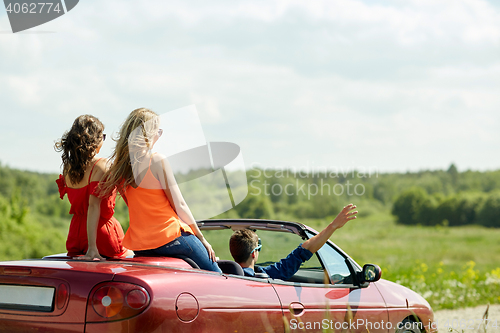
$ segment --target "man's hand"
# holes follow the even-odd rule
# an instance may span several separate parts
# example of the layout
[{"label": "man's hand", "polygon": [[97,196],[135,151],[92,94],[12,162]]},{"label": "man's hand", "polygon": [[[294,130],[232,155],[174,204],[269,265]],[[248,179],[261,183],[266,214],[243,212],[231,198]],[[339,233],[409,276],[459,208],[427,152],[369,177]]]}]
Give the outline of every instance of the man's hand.
[{"label": "man's hand", "polygon": [[353,211],[357,206],[350,204],[345,206],[342,210],[332,222],[325,228],[319,233],[315,236],[304,242],[302,245],[303,248],[308,250],[313,253],[317,252],[328,240],[335,231],[345,225],[349,221],[356,218],[357,211]]},{"label": "man's hand", "polygon": [[331,224],[335,229],[335,230],[340,228],[346,224],[349,221],[357,218],[356,215],[359,211],[353,211],[356,207],[356,206],[352,204],[348,204],[348,205],[344,207],[340,213],[337,216],[331,223]]}]

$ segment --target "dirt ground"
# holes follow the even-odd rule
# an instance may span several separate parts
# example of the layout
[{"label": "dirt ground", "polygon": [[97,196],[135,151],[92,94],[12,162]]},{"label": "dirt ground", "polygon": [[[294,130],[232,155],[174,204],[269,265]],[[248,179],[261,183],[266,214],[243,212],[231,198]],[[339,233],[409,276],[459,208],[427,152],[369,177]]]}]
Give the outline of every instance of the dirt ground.
[{"label": "dirt ground", "polygon": [[[487,307],[486,305],[472,308],[449,310],[443,310],[435,311],[435,320],[438,326],[439,333],[448,332],[448,327],[454,328],[453,332],[467,333],[484,332],[483,320],[482,319]],[[490,305],[488,310],[489,326],[485,332],[500,332],[500,305]],[[495,327],[495,321],[497,327]]]}]

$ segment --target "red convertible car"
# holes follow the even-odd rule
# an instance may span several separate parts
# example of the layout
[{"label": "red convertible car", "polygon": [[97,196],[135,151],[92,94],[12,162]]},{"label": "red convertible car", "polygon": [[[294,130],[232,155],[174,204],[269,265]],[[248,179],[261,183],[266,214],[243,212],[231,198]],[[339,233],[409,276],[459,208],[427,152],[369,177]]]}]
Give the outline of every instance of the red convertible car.
[{"label": "red convertible car", "polygon": [[262,266],[273,263],[284,257],[304,240],[316,234],[315,230],[299,223],[268,220],[207,220],[197,222],[221,259],[219,263],[223,274],[200,270],[188,258],[140,257],[91,262],[74,260],[64,255],[49,256],[41,259],[0,262],[0,332],[253,332],[375,332],[394,333],[411,332],[416,333],[436,331],[432,311],[428,303],[416,293],[400,285],[381,279],[379,266],[369,264],[360,266],[333,243],[329,241],[288,281],[259,277],[245,277],[240,266],[232,261],[228,250],[229,238],[234,230],[245,228],[256,230],[262,240],[263,248],[259,257]]}]

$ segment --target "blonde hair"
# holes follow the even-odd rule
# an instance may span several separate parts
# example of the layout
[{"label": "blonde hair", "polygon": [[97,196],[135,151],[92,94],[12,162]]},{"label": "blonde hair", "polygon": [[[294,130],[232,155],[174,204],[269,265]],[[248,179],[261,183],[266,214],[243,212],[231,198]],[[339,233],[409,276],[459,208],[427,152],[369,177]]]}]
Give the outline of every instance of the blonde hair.
[{"label": "blonde hair", "polygon": [[158,132],[160,119],[158,115],[150,109],[144,108],[138,108],[131,112],[121,127],[118,136],[115,140],[117,143],[114,151],[110,159],[112,165],[104,176],[104,180],[100,185],[101,195],[104,196],[112,192],[116,186],[122,194],[128,185],[133,184],[135,180],[133,166],[137,164],[147,156],[153,145],[154,139]]}]

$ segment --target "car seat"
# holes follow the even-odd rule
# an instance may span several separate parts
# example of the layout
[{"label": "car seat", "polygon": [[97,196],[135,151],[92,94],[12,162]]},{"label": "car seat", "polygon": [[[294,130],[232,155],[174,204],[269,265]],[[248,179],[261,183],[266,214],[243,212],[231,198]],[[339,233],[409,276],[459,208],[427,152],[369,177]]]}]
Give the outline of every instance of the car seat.
[{"label": "car seat", "polygon": [[242,268],[240,265],[233,261],[227,260],[218,260],[217,263],[222,272],[226,274],[231,274],[235,275],[244,276],[244,273]]}]

